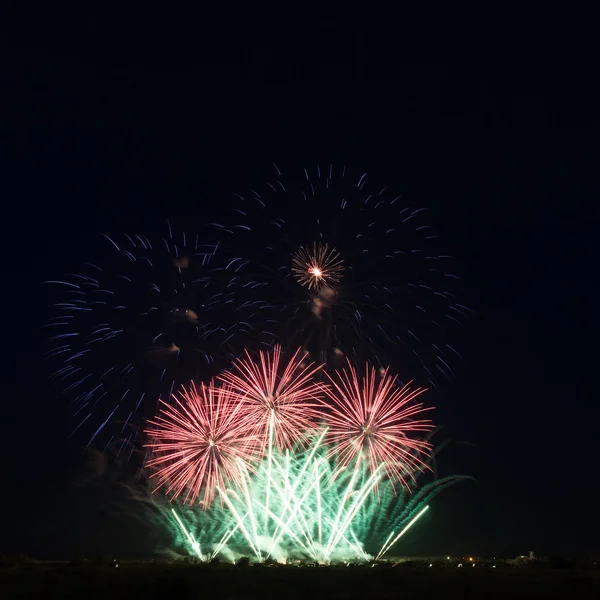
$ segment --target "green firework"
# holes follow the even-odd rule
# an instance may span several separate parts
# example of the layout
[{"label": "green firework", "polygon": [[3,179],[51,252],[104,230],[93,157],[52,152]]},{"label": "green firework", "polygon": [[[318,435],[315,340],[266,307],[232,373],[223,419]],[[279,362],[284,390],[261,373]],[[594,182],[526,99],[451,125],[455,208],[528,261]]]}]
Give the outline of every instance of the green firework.
[{"label": "green firework", "polygon": [[327,457],[323,444],[324,431],[308,449],[296,451],[277,451],[270,449],[264,460],[252,471],[240,460],[238,464],[241,483],[233,488],[218,488],[218,499],[208,510],[174,503],[153,503],[175,534],[177,542],[192,556],[205,562],[218,557],[233,561],[242,556],[252,556],[256,561],[275,560],[282,563],[292,560],[307,560],[322,563],[342,561],[365,561],[384,557],[426,511],[432,498],[443,489],[465,477],[455,476],[438,479],[419,487],[415,478],[409,488],[395,489],[385,474],[385,464],[372,473],[360,459],[343,468]]}]

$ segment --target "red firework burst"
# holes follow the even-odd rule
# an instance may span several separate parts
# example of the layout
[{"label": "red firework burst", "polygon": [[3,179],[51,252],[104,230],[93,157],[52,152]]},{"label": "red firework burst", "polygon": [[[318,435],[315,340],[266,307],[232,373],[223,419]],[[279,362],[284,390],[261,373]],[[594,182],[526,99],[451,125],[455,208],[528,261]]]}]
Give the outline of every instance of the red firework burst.
[{"label": "red firework burst", "polygon": [[335,248],[331,248],[326,244],[314,242],[312,247],[302,247],[292,256],[292,271],[300,284],[311,289],[316,289],[333,285],[339,282],[343,273],[343,261]]},{"label": "red firework burst", "polygon": [[262,441],[264,449],[268,446],[270,438],[277,448],[290,448],[296,443],[306,441],[308,432],[315,429],[313,419],[318,400],[322,398],[323,386],[314,381],[313,376],[322,367],[304,361],[304,356],[299,348],[287,362],[281,357],[281,347],[276,345],[272,352],[260,352],[256,362],[247,351],[244,358],[238,359],[234,365],[236,372],[224,372],[220,378],[230,386],[232,395],[245,406],[245,417],[253,434],[257,435]]},{"label": "red firework burst", "polygon": [[417,432],[430,432],[433,428],[431,421],[413,419],[427,410],[422,404],[412,402],[425,390],[421,388],[412,389],[407,385],[400,387],[396,385],[396,376],[390,375],[387,368],[379,377],[375,368],[367,364],[364,377],[359,377],[349,361],[347,368],[337,372],[335,376],[328,376],[332,386],[324,390],[331,402],[321,404],[328,407],[328,440],[332,445],[330,456],[335,455],[343,466],[355,461],[365,461],[372,473],[383,463],[387,475],[393,484],[396,480],[406,487],[408,479],[414,479],[415,474],[421,472],[427,467],[424,461],[431,453],[431,444],[420,438],[408,436]]},{"label": "red firework burst", "polygon": [[161,401],[162,407],[155,421],[149,421],[156,428],[145,431],[153,441],[145,447],[153,448],[154,456],[147,464],[156,471],[151,475],[159,480],[156,490],[164,486],[166,493],[176,498],[185,492],[184,502],[194,503],[202,495],[201,503],[205,509],[212,503],[217,486],[223,488],[230,482],[237,482],[240,477],[237,460],[242,459],[247,465],[255,458],[258,451],[257,438],[250,433],[243,407],[226,388],[218,387],[212,381],[209,385],[200,384],[199,390],[192,382],[190,389],[184,389],[175,400],[174,407]]}]

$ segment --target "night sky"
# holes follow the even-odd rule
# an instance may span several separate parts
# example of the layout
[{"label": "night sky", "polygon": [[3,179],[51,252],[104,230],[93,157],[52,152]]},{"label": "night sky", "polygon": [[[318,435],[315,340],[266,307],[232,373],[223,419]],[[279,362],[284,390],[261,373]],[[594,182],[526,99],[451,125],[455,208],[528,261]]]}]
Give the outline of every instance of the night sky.
[{"label": "night sky", "polygon": [[6,368],[2,408],[2,530],[0,552],[22,552],[48,558],[100,553],[150,553],[156,543],[156,531],[119,513],[109,482],[84,486],[97,464],[82,455],[82,439],[68,438],[73,426],[66,407],[50,393],[42,358],[42,333],[49,297],[40,282],[67,272],[84,254],[90,235],[103,230],[159,231],[166,217],[197,224],[208,220],[231,193],[266,181],[273,161],[290,170],[318,164],[349,164],[431,211],[431,218],[463,270],[465,302],[476,314],[464,328],[456,381],[433,400],[445,435],[457,442],[440,458],[442,471],[468,473],[476,478],[439,495],[418,534],[406,539],[405,553],[515,555],[529,551],[586,557],[600,552],[598,514],[600,499],[597,453],[599,407],[596,383],[598,323],[597,298],[598,98],[587,50],[564,38],[532,39],[525,53],[515,46],[474,47],[464,56],[449,52],[443,43],[409,49],[406,24],[395,32],[340,17],[272,26],[226,28],[218,35],[209,19],[191,23],[182,17],[53,13],[3,22],[2,96],[9,101],[0,112],[0,194],[4,209],[4,364]]}]

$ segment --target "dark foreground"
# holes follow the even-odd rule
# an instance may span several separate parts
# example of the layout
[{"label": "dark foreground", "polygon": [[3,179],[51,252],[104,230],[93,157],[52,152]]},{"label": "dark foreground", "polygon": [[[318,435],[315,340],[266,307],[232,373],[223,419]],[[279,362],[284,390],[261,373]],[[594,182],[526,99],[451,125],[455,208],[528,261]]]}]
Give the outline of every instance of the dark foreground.
[{"label": "dark foreground", "polygon": [[318,599],[336,600],[359,598],[382,600],[397,598],[476,599],[559,599],[600,598],[600,570],[536,570],[516,568],[478,568],[470,569],[366,567],[323,567],[319,568],[269,567],[196,566],[156,564],[121,564],[118,568],[106,566],[44,565],[31,564],[0,568],[0,599],[103,599],[184,600],[193,598],[210,600],[254,598],[264,600],[268,598],[313,600]]}]

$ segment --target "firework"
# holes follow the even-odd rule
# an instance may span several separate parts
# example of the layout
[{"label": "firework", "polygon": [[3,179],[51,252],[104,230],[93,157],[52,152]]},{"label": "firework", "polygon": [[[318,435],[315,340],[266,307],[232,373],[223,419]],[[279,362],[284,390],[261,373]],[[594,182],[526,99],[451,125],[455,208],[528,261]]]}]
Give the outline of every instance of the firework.
[{"label": "firework", "polygon": [[388,476],[393,482],[397,481],[406,487],[408,479],[414,479],[415,475],[427,466],[424,457],[431,449],[430,443],[415,435],[432,430],[431,420],[415,419],[429,408],[413,401],[425,391],[421,388],[411,389],[409,385],[397,386],[397,377],[390,374],[388,368],[379,375],[374,366],[366,365],[364,374],[361,378],[349,361],[346,368],[339,371],[333,376],[326,374],[331,385],[324,389],[329,402],[321,402],[326,412],[329,426],[328,439],[332,446],[332,452],[343,465],[366,463],[371,473],[375,472],[383,465]]},{"label": "firework", "polygon": [[291,346],[307,348],[315,360],[336,366],[341,355],[362,361],[368,360],[411,372],[416,380],[429,387],[437,387],[441,378],[452,379],[453,360],[459,357],[453,344],[453,334],[470,311],[457,298],[455,289],[458,278],[453,271],[453,259],[439,250],[439,240],[428,222],[426,209],[407,207],[400,196],[391,194],[387,188],[372,186],[366,173],[354,176],[345,168],[317,167],[285,178],[278,168],[274,179],[263,187],[237,195],[229,221],[213,226],[222,251],[230,258],[226,268],[236,275],[235,284],[251,303],[263,302],[258,312],[265,325],[252,342],[255,349],[261,343],[272,344],[274,339]]},{"label": "firework", "polygon": [[167,494],[175,498],[185,493],[184,502],[194,503],[202,496],[201,504],[206,508],[212,503],[217,486],[223,488],[238,478],[238,459],[249,465],[257,451],[256,438],[248,433],[250,428],[243,404],[237,402],[227,388],[216,387],[212,381],[209,385],[200,384],[199,389],[192,383],[191,387],[181,392],[174,406],[163,402],[159,416],[149,424],[154,427],[146,431],[152,441],[147,446],[153,449],[153,456],[146,464],[155,471],[153,475],[158,481],[158,488],[165,486]]},{"label": "firework", "polygon": [[305,361],[305,356],[300,348],[287,360],[282,357],[281,347],[277,345],[271,352],[259,351],[257,361],[246,351],[245,356],[234,363],[234,369],[223,373],[219,378],[230,387],[232,395],[245,406],[246,418],[254,434],[262,439],[265,447],[273,445],[279,448],[291,448],[295,444],[306,439],[307,433],[314,429],[314,418],[316,405],[323,393],[323,387],[312,378],[322,367]]},{"label": "firework", "polygon": [[[381,469],[367,478],[362,487],[357,488],[353,477],[335,480],[331,472],[332,465],[324,460],[320,454],[323,432],[306,452],[294,453],[277,453],[261,465],[256,476],[251,478],[244,465],[240,463],[240,473],[243,483],[239,490],[219,491],[234,517],[241,533],[257,559],[280,558],[297,555],[321,562],[329,562],[333,556],[340,556],[344,553],[354,556],[358,555],[364,558],[366,554],[358,541],[353,541],[349,531],[353,519],[357,514],[381,476]],[[265,511],[268,518],[261,519]],[[265,498],[270,498],[270,504],[266,502]]]},{"label": "firework", "polygon": [[45,356],[54,367],[51,378],[60,388],[62,394],[70,399],[75,421],[74,430],[87,436],[89,443],[108,444],[117,439],[119,448],[133,446],[143,421],[153,413],[159,399],[169,399],[176,388],[188,381],[206,379],[230,362],[234,341],[251,333],[243,309],[238,304],[235,286],[229,286],[233,275],[220,268],[217,244],[203,244],[199,237],[173,232],[170,226],[165,238],[152,239],[144,235],[100,236],[96,259],[82,264],[79,270],[61,280],[47,282],[56,301],[52,304],[53,315],[45,326],[50,347]]},{"label": "firework", "polygon": [[306,286],[309,290],[332,286],[340,282],[343,271],[343,262],[339,255],[334,248],[330,249],[327,244],[318,243],[314,242],[312,247],[304,247],[299,249],[292,257],[292,271],[301,285]]},{"label": "firework", "polygon": [[[329,458],[324,439],[326,432],[322,431],[308,447],[294,451],[274,451],[270,465],[265,457],[251,472],[243,461],[238,462],[239,480],[236,486],[217,489],[223,503],[215,503],[205,511],[162,500],[154,494],[148,502],[153,514],[168,524],[177,541],[194,557],[207,561],[219,555],[230,560],[249,555],[258,561],[272,559],[282,562],[305,560],[323,563],[342,561],[363,561],[384,556],[419,519],[438,492],[464,478],[449,477],[433,481],[419,488],[414,480],[410,488],[396,494],[381,468],[375,472],[345,470]],[[266,497],[270,497],[267,521],[263,519]],[[373,490],[378,485],[380,489],[376,495]]]}]

